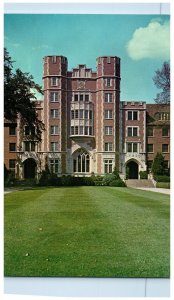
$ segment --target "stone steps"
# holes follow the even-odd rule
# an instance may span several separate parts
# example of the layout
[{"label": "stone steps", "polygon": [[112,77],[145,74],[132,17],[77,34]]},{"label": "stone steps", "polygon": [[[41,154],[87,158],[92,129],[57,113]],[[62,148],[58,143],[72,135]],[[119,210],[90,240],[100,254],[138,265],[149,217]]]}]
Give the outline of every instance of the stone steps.
[{"label": "stone steps", "polygon": [[148,179],[139,179],[141,180],[135,179],[130,179],[126,180],[126,183],[127,187],[138,188],[143,187],[154,188],[154,184],[153,184],[152,180]]}]

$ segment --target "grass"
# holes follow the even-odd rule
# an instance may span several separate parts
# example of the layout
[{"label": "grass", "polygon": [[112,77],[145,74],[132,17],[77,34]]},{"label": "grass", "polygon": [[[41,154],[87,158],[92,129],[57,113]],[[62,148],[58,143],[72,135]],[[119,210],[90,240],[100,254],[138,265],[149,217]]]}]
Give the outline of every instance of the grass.
[{"label": "grass", "polygon": [[123,277],[169,277],[169,196],[162,194],[128,188],[100,187],[73,187],[69,188],[41,188],[10,193],[5,196],[5,222],[4,231],[5,239],[4,270],[6,276],[48,276]]}]

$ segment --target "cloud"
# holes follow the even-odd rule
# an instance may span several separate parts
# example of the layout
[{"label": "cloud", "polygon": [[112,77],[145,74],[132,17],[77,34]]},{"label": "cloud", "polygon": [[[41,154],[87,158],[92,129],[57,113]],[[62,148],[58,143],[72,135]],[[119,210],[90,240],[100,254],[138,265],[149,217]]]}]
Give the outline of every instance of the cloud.
[{"label": "cloud", "polygon": [[149,23],[147,27],[141,27],[135,30],[133,34],[132,39],[128,42],[127,47],[127,51],[129,56],[134,60],[140,60],[146,58],[154,59],[157,58],[165,59],[169,59],[170,53],[170,29],[169,22],[164,22],[166,23],[162,24],[157,20],[154,20]]}]

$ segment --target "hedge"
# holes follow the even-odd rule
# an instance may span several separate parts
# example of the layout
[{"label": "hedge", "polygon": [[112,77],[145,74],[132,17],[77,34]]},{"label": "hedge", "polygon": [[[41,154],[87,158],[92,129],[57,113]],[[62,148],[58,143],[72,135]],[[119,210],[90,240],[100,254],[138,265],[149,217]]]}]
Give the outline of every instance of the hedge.
[{"label": "hedge", "polygon": [[170,183],[168,182],[157,182],[156,187],[159,188],[165,188],[170,189]]},{"label": "hedge", "polygon": [[170,176],[164,175],[157,175],[153,177],[155,178],[154,179],[158,182],[170,182]]}]

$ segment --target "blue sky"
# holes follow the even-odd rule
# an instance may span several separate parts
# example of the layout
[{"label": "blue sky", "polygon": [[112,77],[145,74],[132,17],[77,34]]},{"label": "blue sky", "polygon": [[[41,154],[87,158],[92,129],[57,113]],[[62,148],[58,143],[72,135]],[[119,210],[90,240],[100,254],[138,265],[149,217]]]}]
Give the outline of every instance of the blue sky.
[{"label": "blue sky", "polygon": [[62,55],[67,56],[68,60],[69,70],[75,67],[79,64],[85,64],[89,67],[96,69],[96,57],[106,55],[113,55],[121,57],[121,100],[147,101],[147,103],[152,103],[158,91],[154,85],[152,79],[156,70],[161,67],[164,61],[169,60],[170,51],[169,42],[169,16],[165,15],[99,15],[57,14],[6,14],[4,18],[4,43],[12,58],[15,62],[15,68],[19,67],[24,71],[33,75],[36,82],[42,85],[42,58],[47,55]]}]

